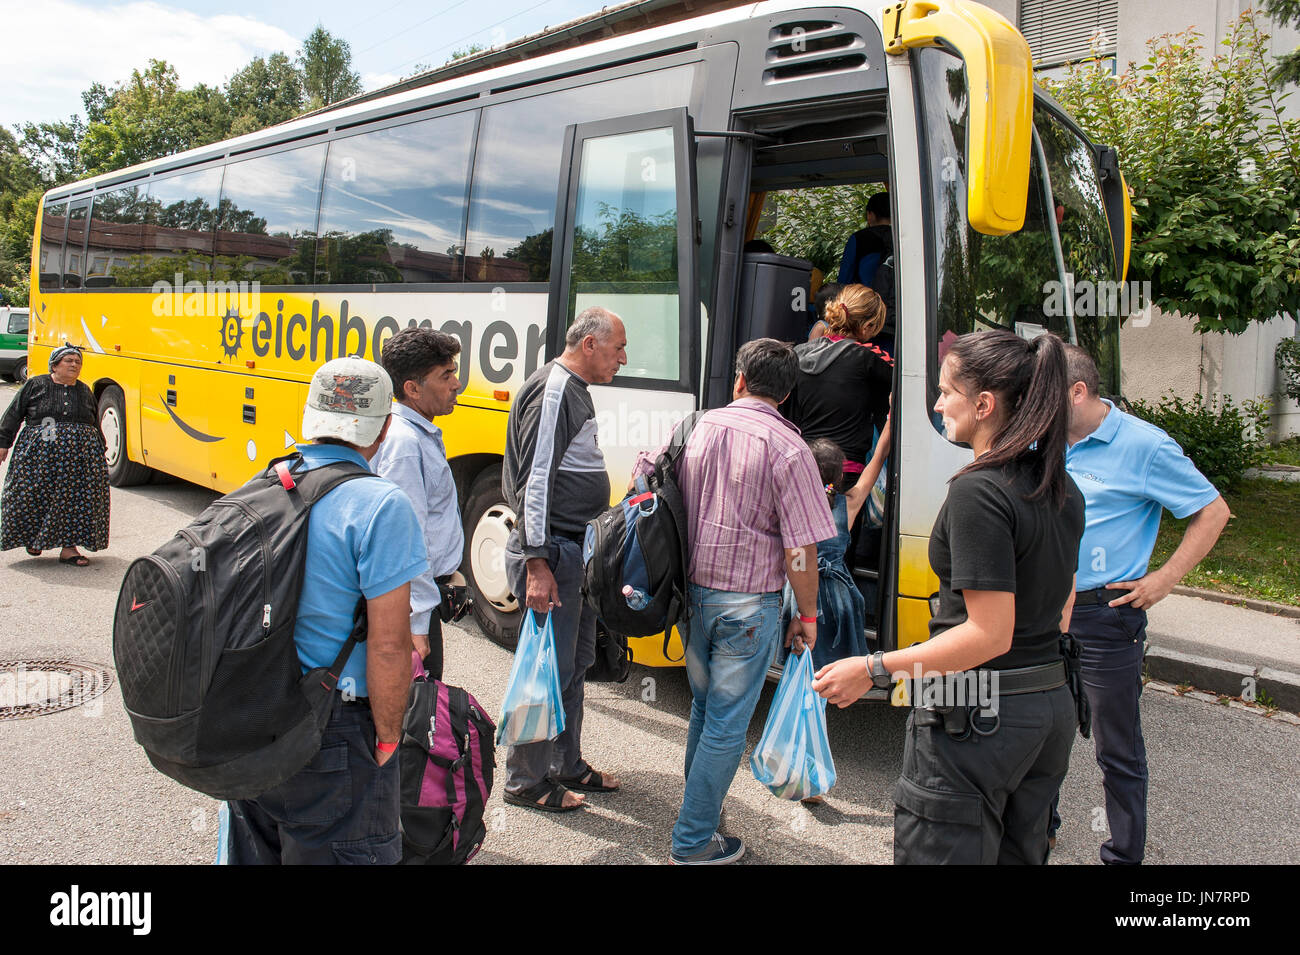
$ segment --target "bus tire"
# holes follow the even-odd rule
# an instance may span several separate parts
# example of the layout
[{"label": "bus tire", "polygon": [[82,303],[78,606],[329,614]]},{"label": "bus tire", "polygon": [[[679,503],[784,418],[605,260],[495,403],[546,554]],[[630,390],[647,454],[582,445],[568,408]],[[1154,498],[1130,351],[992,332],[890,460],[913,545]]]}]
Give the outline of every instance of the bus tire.
[{"label": "bus tire", "polygon": [[504,556],[506,539],[515,522],[515,513],[506,503],[501,487],[501,465],[494,465],[479,473],[470,486],[464,510],[465,551],[462,566],[474,597],[473,613],[482,630],[494,642],[511,652],[516,648],[521,620],[520,603],[511,592],[505,575]]},{"label": "bus tire", "polygon": [[138,485],[148,482],[153,473],[153,469],[132,461],[128,458],[125,406],[123,392],[117,385],[109,385],[100,396],[98,407],[100,429],[105,441],[105,455],[108,466],[109,483],[115,487],[125,487]]}]

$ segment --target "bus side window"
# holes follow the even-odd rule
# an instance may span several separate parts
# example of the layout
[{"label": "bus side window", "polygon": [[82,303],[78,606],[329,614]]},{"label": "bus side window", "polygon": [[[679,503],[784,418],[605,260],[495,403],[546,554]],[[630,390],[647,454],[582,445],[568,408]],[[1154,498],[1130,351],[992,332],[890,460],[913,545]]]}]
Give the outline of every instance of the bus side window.
[{"label": "bus side window", "polygon": [[41,292],[57,291],[61,286],[62,263],[67,223],[67,201],[57,201],[49,204],[43,208],[40,245],[39,286]]},{"label": "bus side window", "polygon": [[331,142],[326,170],[315,277],[316,284],[441,283],[462,281],[468,170],[477,111],[468,111],[362,133]]},{"label": "bus side window", "polygon": [[476,155],[465,256],[465,282],[548,282],[564,129],[568,126],[689,104],[695,66],[685,65],[561,90],[487,107],[483,112]]},{"label": "bus side window", "polygon": [[149,267],[155,280],[173,281],[173,276],[179,274],[183,281],[195,280],[205,282],[211,277],[211,260],[214,229],[223,170],[219,166],[208,169],[155,179],[149,183],[146,205],[143,251],[149,258]]},{"label": "bus side window", "polygon": [[226,281],[256,280],[266,285],[306,285],[314,281],[317,215],[321,175],[326,149],[324,144],[314,144],[230,164],[226,168],[221,190],[215,247],[216,279]]}]

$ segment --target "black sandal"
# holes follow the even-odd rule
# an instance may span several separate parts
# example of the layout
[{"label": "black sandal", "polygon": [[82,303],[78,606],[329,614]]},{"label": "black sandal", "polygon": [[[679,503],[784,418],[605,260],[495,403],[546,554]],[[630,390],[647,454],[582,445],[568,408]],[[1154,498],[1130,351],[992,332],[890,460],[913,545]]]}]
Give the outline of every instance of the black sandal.
[{"label": "black sandal", "polygon": [[37,549],[30,546],[26,546],[25,549],[27,554],[34,557],[38,557],[42,555],[42,551]]},{"label": "black sandal", "polygon": [[588,771],[575,777],[567,778],[556,777],[556,782],[572,790],[580,792],[603,793],[618,792],[621,786],[606,786],[601,773],[589,767]]},{"label": "black sandal", "polygon": [[82,554],[77,554],[71,556],[59,558],[59,563],[64,564],[73,565],[79,567],[84,567],[88,566],[90,562],[89,558]]},{"label": "black sandal", "polygon": [[507,790],[503,794],[504,801],[511,804],[546,812],[568,812],[585,808],[583,803],[567,806],[563,804],[564,795],[568,791],[565,786],[544,781],[518,793],[513,793]]}]

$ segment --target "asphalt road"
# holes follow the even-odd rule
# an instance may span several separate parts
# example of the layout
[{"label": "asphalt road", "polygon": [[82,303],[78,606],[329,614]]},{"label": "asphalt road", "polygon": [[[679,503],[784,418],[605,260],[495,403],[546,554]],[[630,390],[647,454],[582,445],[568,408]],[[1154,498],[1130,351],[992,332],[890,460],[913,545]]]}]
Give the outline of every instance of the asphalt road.
[{"label": "asphalt road", "polygon": [[[116,682],[99,701],[79,709],[0,724],[0,863],[207,863],[214,857],[218,805],[156,773],[133,740]],[[1151,863],[1295,863],[1300,856],[1300,728],[1197,700],[1148,691],[1142,705],[1152,775],[1148,859]],[[591,809],[553,816],[503,805],[499,778],[489,807],[490,835],[477,863],[660,863],[666,860],[672,825],[682,794],[681,770],[689,703],[684,671],[635,668],[628,683],[589,685],[584,730],[585,755],[594,766],[621,776],[624,792],[591,799]],[[52,557],[30,558],[20,549],[0,553],[0,660],[48,658],[77,659],[111,666],[112,614],[121,577],[132,559],[153,549],[216,497],[212,491],[178,483],[112,490],[111,546],[83,570],[59,565]],[[881,705],[829,712],[828,723],[839,779],[825,806],[811,810],[774,798],[749,775],[747,751],[726,803],[724,828],[747,841],[746,863],[890,862],[892,849],[891,787],[901,763],[904,713]],[[1060,807],[1065,821],[1053,862],[1095,863],[1104,828],[1101,785],[1090,742],[1077,739]],[[498,713],[512,657],[471,628],[448,628],[447,681],[468,687],[490,713]],[[773,692],[766,689],[750,734],[750,746],[757,740]]]}]

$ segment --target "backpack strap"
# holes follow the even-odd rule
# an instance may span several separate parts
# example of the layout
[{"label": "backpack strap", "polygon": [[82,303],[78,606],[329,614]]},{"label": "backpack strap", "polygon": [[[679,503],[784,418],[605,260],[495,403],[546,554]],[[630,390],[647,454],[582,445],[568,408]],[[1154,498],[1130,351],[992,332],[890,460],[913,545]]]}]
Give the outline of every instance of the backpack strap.
[{"label": "backpack strap", "polygon": [[352,651],[358,643],[364,643],[368,636],[368,618],[366,598],[362,595],[358,600],[354,613],[354,624],[352,630],[335,659],[328,669],[322,685],[331,691],[335,689]]},{"label": "backpack strap", "polygon": [[[670,472],[675,476],[676,464],[683,454],[690,435],[707,409],[699,409],[678,423],[664,452],[656,462],[657,483],[662,483],[663,476]],[[685,590],[690,581],[683,579],[681,587],[674,585],[666,615],[663,649],[663,657],[671,662],[680,662],[684,657],[674,660],[669,656],[668,649],[673,628],[679,620],[685,620],[689,615],[689,602]],[[689,574],[689,527],[679,526],[679,539],[681,547],[681,564],[684,576]],[[683,630],[682,640],[684,652],[690,635]]]},{"label": "backpack strap", "polygon": [[[263,475],[267,480],[279,484],[292,496],[297,495],[307,510],[332,490],[352,479],[379,476],[352,461],[341,461],[306,470],[303,456],[299,451],[287,456],[272,461]],[[355,646],[365,641],[368,635],[367,599],[362,594],[355,608],[353,628],[327,672],[321,685],[332,691],[336,688],[344,668]]]},{"label": "backpack strap", "polygon": [[662,475],[668,469],[675,469],[677,461],[683,454],[690,435],[700,418],[706,413],[707,409],[700,409],[682,419],[677,425],[664,452],[660,456],[656,463],[656,468]]}]

